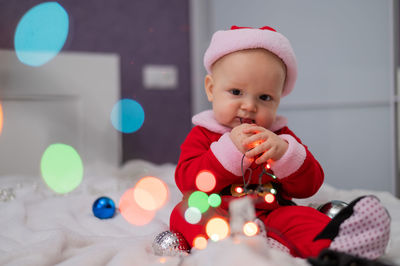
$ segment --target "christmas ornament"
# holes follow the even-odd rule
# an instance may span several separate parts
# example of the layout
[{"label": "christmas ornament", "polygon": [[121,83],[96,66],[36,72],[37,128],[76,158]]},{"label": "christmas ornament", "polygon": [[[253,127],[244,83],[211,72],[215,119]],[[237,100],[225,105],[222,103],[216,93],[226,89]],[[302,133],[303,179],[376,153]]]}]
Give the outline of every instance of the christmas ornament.
[{"label": "christmas ornament", "polygon": [[161,256],[179,256],[186,255],[190,252],[190,248],[187,242],[184,238],[182,234],[178,232],[164,231],[157,235],[154,240],[152,246],[155,254]]},{"label": "christmas ornament", "polygon": [[337,200],[333,200],[333,201],[328,202],[319,206],[317,209],[319,211],[325,214],[331,218],[333,218],[343,209],[348,206],[348,204],[342,201]]},{"label": "christmas ornament", "polygon": [[115,212],[115,204],[113,200],[107,197],[99,197],[93,204],[92,209],[93,213],[97,218],[102,219],[107,219],[113,217],[113,216]]}]

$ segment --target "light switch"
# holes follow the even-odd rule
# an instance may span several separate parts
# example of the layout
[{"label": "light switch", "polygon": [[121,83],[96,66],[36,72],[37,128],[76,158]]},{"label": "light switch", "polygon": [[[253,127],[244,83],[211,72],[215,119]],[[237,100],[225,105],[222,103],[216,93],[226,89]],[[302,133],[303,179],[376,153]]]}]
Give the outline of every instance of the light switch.
[{"label": "light switch", "polygon": [[142,73],[143,82],[143,86],[147,89],[176,89],[178,84],[178,68],[174,65],[144,65]]}]

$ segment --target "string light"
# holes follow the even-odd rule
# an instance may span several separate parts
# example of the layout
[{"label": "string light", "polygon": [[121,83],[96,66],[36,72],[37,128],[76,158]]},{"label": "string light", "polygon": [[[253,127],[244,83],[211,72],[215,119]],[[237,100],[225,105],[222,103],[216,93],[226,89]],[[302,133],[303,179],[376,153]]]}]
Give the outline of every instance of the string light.
[{"label": "string light", "polygon": [[275,200],[275,196],[273,194],[269,193],[267,193],[264,198],[264,200],[268,203],[273,203]]},{"label": "string light", "polygon": [[235,190],[237,193],[243,193],[244,191],[245,190],[241,187],[236,187]]}]

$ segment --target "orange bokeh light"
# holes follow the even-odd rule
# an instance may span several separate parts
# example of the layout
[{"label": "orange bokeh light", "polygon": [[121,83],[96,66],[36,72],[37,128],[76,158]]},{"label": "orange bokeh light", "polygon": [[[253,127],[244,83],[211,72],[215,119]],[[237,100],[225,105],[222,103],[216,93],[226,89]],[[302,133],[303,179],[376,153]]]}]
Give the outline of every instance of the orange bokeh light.
[{"label": "orange bokeh light", "polygon": [[196,185],[199,190],[205,192],[209,192],[213,190],[215,188],[216,184],[216,178],[210,171],[204,170],[200,172],[199,173],[196,177]]},{"label": "orange bokeh light", "polygon": [[141,226],[148,224],[153,219],[155,215],[155,211],[144,210],[144,209],[139,206],[136,202],[134,198],[134,188],[131,188],[124,193],[120,199],[119,204],[119,210],[121,214],[124,218],[126,220],[130,223],[134,225]]},{"label": "orange bokeh light", "polygon": [[204,236],[200,235],[196,237],[193,241],[193,246],[197,249],[201,250],[206,248],[207,247],[207,243],[208,243],[206,238]]},{"label": "orange bokeh light", "polygon": [[273,194],[269,193],[267,194],[266,194],[264,198],[267,203],[271,203],[274,202],[275,198],[275,196]]},{"label": "orange bokeh light", "polygon": [[145,210],[152,211],[159,209],[167,202],[168,196],[168,188],[166,184],[161,180],[155,177],[148,176],[141,179],[135,186],[133,191],[133,195],[136,202],[141,208]]},{"label": "orange bokeh light", "polygon": [[230,232],[230,228],[228,223],[225,219],[217,217],[218,218],[214,218],[210,219],[206,225],[206,232],[210,239],[214,241],[218,241],[224,239],[228,236]]},{"label": "orange bokeh light", "polygon": [[1,102],[0,104],[0,134],[1,136],[3,125],[3,110]]},{"label": "orange bokeh light", "polygon": [[243,227],[243,231],[245,235],[251,237],[251,236],[255,236],[259,231],[259,228],[256,223],[250,221],[246,223],[245,223]]}]

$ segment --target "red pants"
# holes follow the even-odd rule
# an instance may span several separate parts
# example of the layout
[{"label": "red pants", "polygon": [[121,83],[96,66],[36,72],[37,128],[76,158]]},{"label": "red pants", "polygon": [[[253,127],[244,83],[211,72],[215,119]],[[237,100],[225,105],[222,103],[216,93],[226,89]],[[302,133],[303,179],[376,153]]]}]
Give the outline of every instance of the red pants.
[{"label": "red pants", "polygon": [[[293,256],[302,257],[315,257],[324,249],[329,247],[331,240],[329,239],[313,240],[325,227],[331,220],[329,217],[310,207],[300,206],[284,206],[267,213],[264,211],[257,211],[256,214],[258,218],[264,222],[267,232],[268,237],[275,239],[288,248]],[[182,233],[190,246],[192,246],[193,241],[196,236],[201,235],[206,236],[205,226],[210,217],[217,215],[222,216],[228,219],[228,214],[227,210],[220,208],[216,208],[208,211],[198,224],[191,224],[187,222],[184,217],[184,213],[187,208],[187,202],[182,201],[173,210],[170,217],[170,230]]]}]

